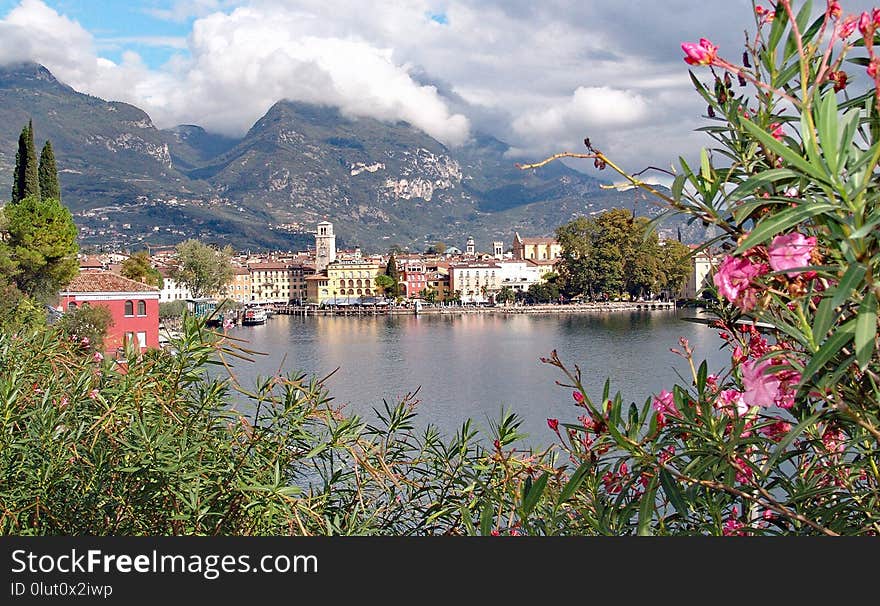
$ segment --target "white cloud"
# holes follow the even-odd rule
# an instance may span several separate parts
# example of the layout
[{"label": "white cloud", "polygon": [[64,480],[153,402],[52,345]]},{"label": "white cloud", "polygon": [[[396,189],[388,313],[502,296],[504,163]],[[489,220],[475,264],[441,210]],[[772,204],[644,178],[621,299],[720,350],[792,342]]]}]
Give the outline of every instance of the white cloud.
[{"label": "white cloud", "polygon": [[22,39],[28,35],[36,42],[18,56],[43,62],[56,76],[79,90],[110,99],[128,101],[145,109],[160,127],[186,122],[199,124],[225,134],[242,134],[275,102],[284,98],[338,106],[345,114],[388,120],[406,120],[444,143],[458,145],[469,137],[469,122],[465,116],[453,113],[433,86],[418,84],[409,74],[410,67],[394,60],[393,52],[355,36],[311,35],[309,17],[296,10],[268,11],[262,8],[238,8],[228,14],[219,11],[195,21],[188,45],[190,60],[174,62],[166,71],[150,71],[135,53],[125,53],[120,64],[97,58],[93,36],[73,21],[61,16],[38,0],[25,0],[2,24]]},{"label": "white cloud", "polygon": [[[690,83],[679,42],[706,36],[718,44],[724,57],[736,61],[743,47],[743,29],[751,29],[751,2],[672,0],[660,3],[637,0],[625,3],[561,0],[402,0],[379,2],[334,0],[149,0],[146,13],[183,23],[196,18],[182,50],[180,38],[163,41],[180,50],[160,69],[150,69],[133,53],[126,53],[118,64],[98,57],[106,39],[95,39],[90,32],[36,0],[25,0],[0,23],[0,63],[32,58],[46,65],[59,79],[84,92],[111,99],[128,101],[145,109],[160,127],[192,122],[226,134],[241,134],[279,98],[332,104],[348,114],[407,121],[449,144],[459,143],[475,130],[486,129],[515,148],[511,153],[532,157],[550,151],[581,151],[584,135],[623,166],[667,165],[679,155],[690,156],[709,139],[693,132],[706,108]],[[852,0],[847,10],[861,10],[868,0]],[[147,44],[149,32],[125,32]],[[709,79],[707,70],[697,70],[699,78]],[[109,41],[124,46],[124,38]],[[430,16],[443,15],[442,24]]]},{"label": "white cloud", "polygon": [[519,117],[513,123],[514,130],[521,136],[548,139],[567,137],[571,132],[586,132],[595,127],[616,127],[631,126],[645,119],[649,114],[647,101],[640,95],[632,92],[605,87],[578,87],[570,98],[548,109]]}]

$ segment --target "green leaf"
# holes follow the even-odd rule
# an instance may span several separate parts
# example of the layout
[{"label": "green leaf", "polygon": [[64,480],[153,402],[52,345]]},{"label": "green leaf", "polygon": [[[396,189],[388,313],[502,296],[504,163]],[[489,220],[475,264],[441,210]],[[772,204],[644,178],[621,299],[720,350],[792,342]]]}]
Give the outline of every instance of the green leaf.
[{"label": "green leaf", "polygon": [[873,354],[877,327],[877,300],[873,292],[869,290],[866,294],[859,308],[856,324],[854,339],[856,358],[860,368],[863,372],[867,367]]},{"label": "green leaf", "polygon": [[688,518],[688,509],[686,503],[678,486],[670,473],[665,470],[660,470],[659,475],[660,482],[664,492],[679,515],[685,520]]},{"label": "green leaf", "polygon": [[807,366],[802,374],[802,378],[799,387],[804,385],[808,381],[815,378],[814,376],[847,344],[852,340],[855,327],[855,321],[851,320],[842,326],[830,337],[825,341],[818,351],[813,354]]},{"label": "green leaf", "polygon": [[558,499],[559,504],[563,503],[570,499],[579,488],[585,479],[591,467],[591,463],[588,461],[579,466],[577,470],[573,474],[561,492]]},{"label": "green leaf", "polygon": [[850,265],[838,284],[835,292],[832,298],[832,306],[835,308],[841,305],[844,301],[850,297],[853,291],[861,289],[858,288],[866,273],[867,269],[865,265],[861,263],[855,263]]},{"label": "green leaf", "polygon": [[836,99],[836,94],[830,89],[821,101],[818,112],[817,127],[822,150],[829,169],[832,175],[837,175],[839,171],[839,161],[838,148],[840,144],[838,137],[838,109]]},{"label": "green leaf", "polygon": [[794,179],[798,177],[798,173],[786,168],[779,168],[764,171],[753,176],[748,179],[735,188],[726,198],[735,201],[744,198],[760,189],[766,189],[768,185],[784,180]]},{"label": "green leaf", "polygon": [[530,488],[523,501],[522,510],[522,515],[524,519],[528,517],[534,509],[542,495],[546,487],[550,475],[545,471],[540,477]]},{"label": "green leaf", "polygon": [[784,210],[759,222],[755,228],[739,246],[736,252],[741,253],[746,250],[793,226],[825,212],[835,210],[835,206],[829,203],[811,203],[809,204],[801,204],[795,207]]},{"label": "green leaf", "polygon": [[704,148],[702,148],[700,157],[701,163],[701,176],[703,180],[707,183],[712,183],[714,179],[713,178],[713,174],[707,150]]},{"label": "green leaf", "polygon": [[824,183],[830,184],[827,171],[819,170],[813,165],[803,158],[799,152],[796,152],[782,142],[777,140],[771,135],[752,121],[747,119],[743,119],[743,124],[750,133],[756,138],[770,151],[780,157],[791,166],[796,168],[804,174],[811,176]]},{"label": "green leaf", "polygon": [[653,516],[655,501],[655,496],[657,489],[656,477],[650,484],[646,492],[642,497],[639,510],[638,528],[637,531],[639,536],[650,536],[653,534],[650,526]]},{"label": "green leaf", "polygon": [[492,529],[492,525],[493,511],[491,505],[491,501],[487,501],[482,509],[480,517],[480,531],[482,536],[490,536]]},{"label": "green leaf", "polygon": [[789,446],[806,428],[814,423],[818,418],[824,414],[824,411],[818,411],[801,422],[784,436],[777,445],[771,457],[767,460],[762,468],[762,475],[766,476],[772,467]]}]

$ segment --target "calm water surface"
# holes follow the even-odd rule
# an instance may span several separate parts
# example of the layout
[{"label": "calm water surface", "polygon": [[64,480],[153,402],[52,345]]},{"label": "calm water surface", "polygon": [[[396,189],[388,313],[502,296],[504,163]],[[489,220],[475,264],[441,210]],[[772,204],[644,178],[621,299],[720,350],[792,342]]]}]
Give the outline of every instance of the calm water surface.
[{"label": "calm water surface", "polygon": [[644,402],[647,397],[673,385],[679,374],[690,377],[686,361],[669,351],[685,335],[697,351],[698,359],[708,359],[710,373],[729,365],[729,357],[719,350],[718,332],[706,326],[680,319],[696,315],[693,310],[585,314],[519,315],[483,314],[350,317],[317,317],[275,316],[261,326],[235,327],[229,334],[248,340],[251,348],[267,353],[252,364],[240,362],[235,367],[240,380],[250,384],[256,376],[296,370],[323,377],[338,369],[325,383],[337,404],[344,403],[347,411],[374,420],[373,408],[381,408],[383,399],[392,403],[418,388],[419,424],[433,423],[449,436],[470,416],[481,429],[488,430],[488,419],[498,419],[502,407],[519,413],[532,446],[549,444],[553,438],[545,422],[549,416],[573,422],[579,413],[572,400],[571,391],[554,383],[565,378],[559,370],[538,360],[555,349],[568,366],[580,365],[589,394],[599,399],[606,377],[612,379],[612,392],[621,391],[625,401]]}]

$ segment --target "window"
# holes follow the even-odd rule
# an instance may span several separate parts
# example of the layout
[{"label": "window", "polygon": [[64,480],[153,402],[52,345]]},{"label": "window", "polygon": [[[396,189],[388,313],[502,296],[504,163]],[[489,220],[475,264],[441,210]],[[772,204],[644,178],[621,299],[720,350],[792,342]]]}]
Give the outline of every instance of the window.
[{"label": "window", "polygon": [[129,300],[125,301],[124,308],[124,315],[127,316],[133,316],[134,314],[134,309],[133,302]]},{"label": "window", "polygon": [[137,304],[137,312],[138,316],[146,316],[146,304],[144,300],[139,300]]},{"label": "window", "polygon": [[137,336],[138,344],[141,349],[143,349],[147,347],[146,338],[146,332],[137,332]]},{"label": "window", "polygon": [[77,303],[73,301],[70,301],[67,306],[67,309],[70,310],[75,310],[77,307]]}]

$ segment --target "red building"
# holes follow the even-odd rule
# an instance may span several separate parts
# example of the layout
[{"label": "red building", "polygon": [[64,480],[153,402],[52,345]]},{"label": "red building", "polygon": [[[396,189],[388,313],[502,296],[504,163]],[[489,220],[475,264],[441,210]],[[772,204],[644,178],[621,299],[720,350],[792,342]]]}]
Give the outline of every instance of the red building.
[{"label": "red building", "polygon": [[416,298],[420,297],[420,293],[427,288],[427,274],[424,262],[417,260],[406,259],[403,263],[398,263],[398,267],[403,266],[399,281],[403,289],[402,294],[407,298]]},{"label": "red building", "polygon": [[59,307],[61,311],[71,310],[86,305],[101,305],[107,307],[112,315],[112,322],[104,342],[106,351],[113,352],[122,347],[126,339],[139,344],[141,349],[159,347],[159,292],[156,288],[108,271],[90,270],[80,272],[60,294]]}]

